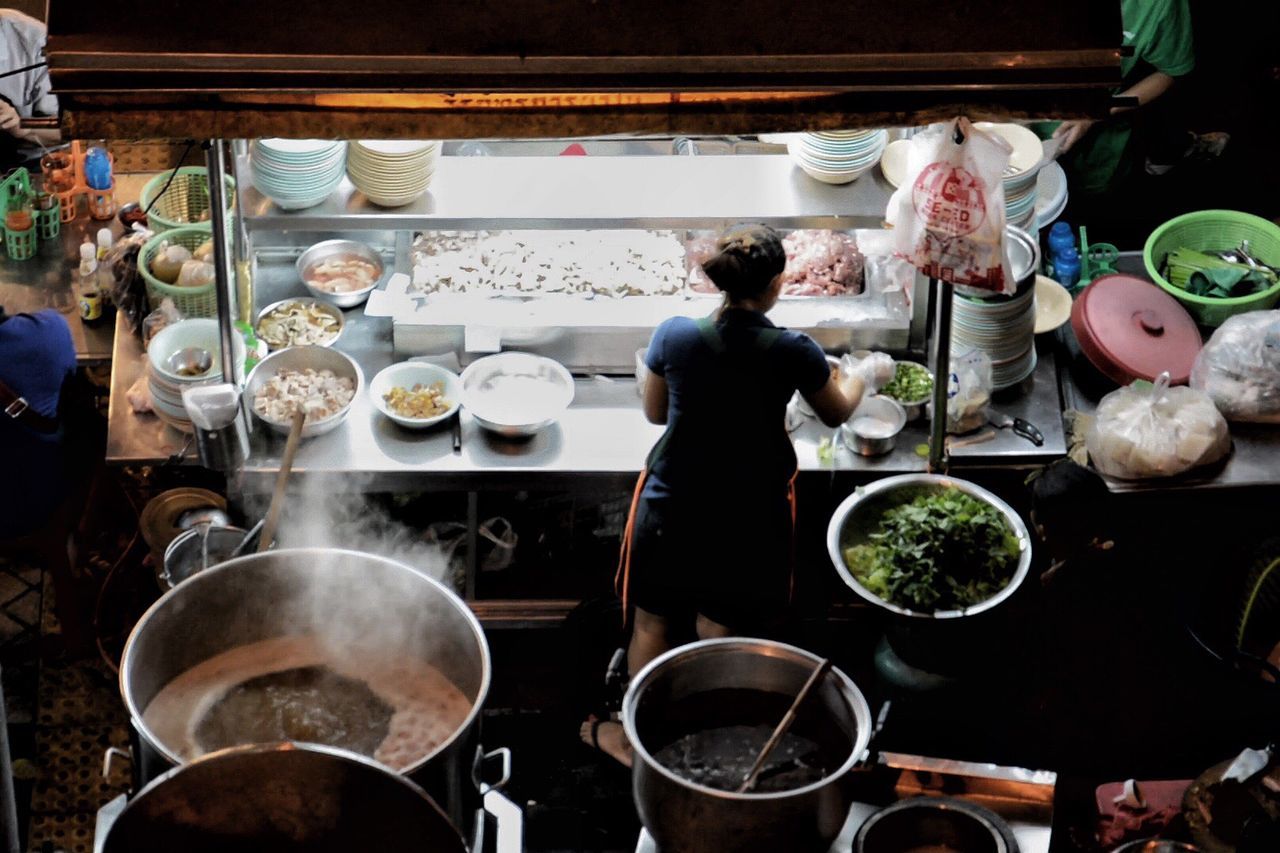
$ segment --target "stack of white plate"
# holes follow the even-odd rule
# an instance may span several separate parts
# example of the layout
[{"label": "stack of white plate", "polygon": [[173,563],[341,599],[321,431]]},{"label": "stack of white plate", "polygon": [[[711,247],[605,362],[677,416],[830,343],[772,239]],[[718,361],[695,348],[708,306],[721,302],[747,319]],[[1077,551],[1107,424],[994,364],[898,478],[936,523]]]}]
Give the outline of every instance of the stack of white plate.
[{"label": "stack of white plate", "polygon": [[[223,379],[220,364],[220,341],[217,319],[188,319],[169,325],[156,334],[148,346],[147,376],[154,412],[161,421],[183,432],[193,433],[193,427],[182,399],[183,388],[220,383]],[[185,376],[173,371],[174,355],[191,348],[206,350],[210,357],[210,368],[203,373],[193,376]],[[244,341],[236,334],[232,342],[236,362],[239,367],[243,366],[245,355]]]},{"label": "stack of white plate", "polygon": [[433,176],[440,153],[440,142],[436,140],[362,140],[351,142],[347,162],[347,172],[353,184],[374,204],[391,207],[407,204],[425,194]]},{"label": "stack of white plate", "polygon": [[1034,284],[1030,281],[1024,283],[1013,296],[981,298],[965,296],[957,293],[954,300],[951,351],[953,358],[975,350],[981,350],[989,356],[992,362],[994,388],[998,390],[1012,386],[1022,381],[1034,371],[1037,361],[1034,344],[1035,322]]},{"label": "stack of white plate", "polygon": [[794,162],[808,175],[819,181],[830,184],[842,184],[851,182],[877,164],[888,140],[888,131],[882,130],[827,131],[798,134],[788,142],[788,151]]},{"label": "stack of white plate", "polygon": [[347,144],[343,142],[327,140],[259,139],[252,143],[251,156],[255,187],[283,209],[301,209],[311,207],[325,200],[342,181],[345,169]]},{"label": "stack of white plate", "polygon": [[977,122],[975,127],[1001,136],[1013,149],[1004,177],[1004,188],[1007,224],[1032,232],[1037,231],[1037,179],[1043,157],[1043,144],[1034,132],[1020,125],[1008,123],[997,124],[986,122]]}]

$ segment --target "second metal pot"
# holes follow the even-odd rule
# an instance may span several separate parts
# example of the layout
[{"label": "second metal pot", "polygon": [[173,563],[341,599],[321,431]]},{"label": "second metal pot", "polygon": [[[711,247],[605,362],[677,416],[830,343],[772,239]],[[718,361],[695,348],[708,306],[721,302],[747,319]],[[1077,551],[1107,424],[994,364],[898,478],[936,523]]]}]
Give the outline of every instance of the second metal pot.
[{"label": "second metal pot", "polygon": [[634,751],[633,776],[634,799],[643,823],[663,853],[771,853],[778,851],[826,851],[846,820],[851,801],[848,776],[864,755],[871,736],[870,710],[862,694],[849,678],[834,667],[807,702],[804,737],[815,736],[823,748],[847,755],[837,768],[815,784],[783,792],[739,794],[710,788],[680,777],[656,761],[653,754],[680,737],[699,730],[732,725],[774,725],[778,719],[755,719],[759,711],[739,702],[717,702],[705,694],[725,690],[776,694],[784,711],[821,659],[796,647],[765,640],[732,638],[694,642],[657,658],[634,678],[623,702],[623,725]]}]

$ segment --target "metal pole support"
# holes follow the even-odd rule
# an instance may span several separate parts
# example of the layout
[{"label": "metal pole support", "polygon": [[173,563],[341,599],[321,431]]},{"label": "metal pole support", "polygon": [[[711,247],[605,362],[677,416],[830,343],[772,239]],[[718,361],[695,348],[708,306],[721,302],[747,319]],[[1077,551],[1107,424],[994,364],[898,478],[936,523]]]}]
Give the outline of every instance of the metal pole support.
[{"label": "metal pole support", "polygon": [[212,139],[205,144],[209,189],[210,212],[216,279],[216,297],[220,338],[223,381],[238,387],[233,352],[233,336],[237,333],[234,327],[235,319],[233,311],[234,274],[231,265],[231,255],[228,248],[227,208],[225,187],[224,142],[219,139]]},{"label": "metal pole support", "polygon": [[935,305],[934,352],[933,372],[934,376],[933,409],[928,466],[931,473],[945,473],[948,462],[946,450],[947,397],[950,381],[950,353],[952,325],[953,289],[949,283],[932,278],[930,282],[933,292]]}]

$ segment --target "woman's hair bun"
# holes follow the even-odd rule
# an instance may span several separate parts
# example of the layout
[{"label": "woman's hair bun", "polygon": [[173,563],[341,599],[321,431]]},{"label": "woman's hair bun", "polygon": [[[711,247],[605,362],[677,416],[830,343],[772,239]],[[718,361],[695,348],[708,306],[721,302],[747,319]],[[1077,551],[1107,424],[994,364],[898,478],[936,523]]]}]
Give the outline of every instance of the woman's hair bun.
[{"label": "woman's hair bun", "polygon": [[716,286],[732,298],[740,299],[756,297],[765,292],[774,278],[784,270],[786,259],[780,236],[773,228],[759,224],[740,224],[726,230],[717,241],[717,253],[702,264],[704,272]]}]

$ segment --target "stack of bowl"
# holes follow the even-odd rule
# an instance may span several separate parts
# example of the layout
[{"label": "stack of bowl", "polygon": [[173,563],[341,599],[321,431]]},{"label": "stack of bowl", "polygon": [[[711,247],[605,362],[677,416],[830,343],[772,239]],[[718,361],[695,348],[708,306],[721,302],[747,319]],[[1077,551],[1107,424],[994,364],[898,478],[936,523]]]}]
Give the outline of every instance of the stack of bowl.
[{"label": "stack of bowl", "polygon": [[251,156],[255,186],[282,209],[302,209],[314,206],[325,200],[340,184],[344,174],[347,152],[346,142],[328,140],[260,139],[253,142]]},{"label": "stack of bowl", "polygon": [[846,130],[802,133],[792,138],[788,145],[789,154],[795,163],[808,175],[819,181],[830,184],[842,184],[851,182],[877,164],[888,140],[888,132],[884,130]]},{"label": "stack of bowl", "polygon": [[[193,427],[182,400],[183,388],[221,383],[223,379],[221,368],[219,330],[217,320],[200,318],[183,320],[165,327],[151,341],[148,347],[147,376],[154,412],[161,421],[183,432],[193,433]],[[244,342],[239,336],[233,336],[233,350],[238,369],[242,368],[245,357]]]},{"label": "stack of bowl", "polygon": [[1013,149],[1003,180],[1007,224],[1030,231],[1037,230],[1037,217],[1036,210],[1038,191],[1037,180],[1043,155],[1043,144],[1034,132],[1020,125],[1007,123],[979,122],[974,126],[1003,138]]},{"label": "stack of bowl", "polygon": [[353,184],[373,203],[381,206],[392,207],[408,204],[425,193],[433,176],[440,153],[440,142],[435,140],[361,140],[351,142],[348,155],[347,172]]}]

